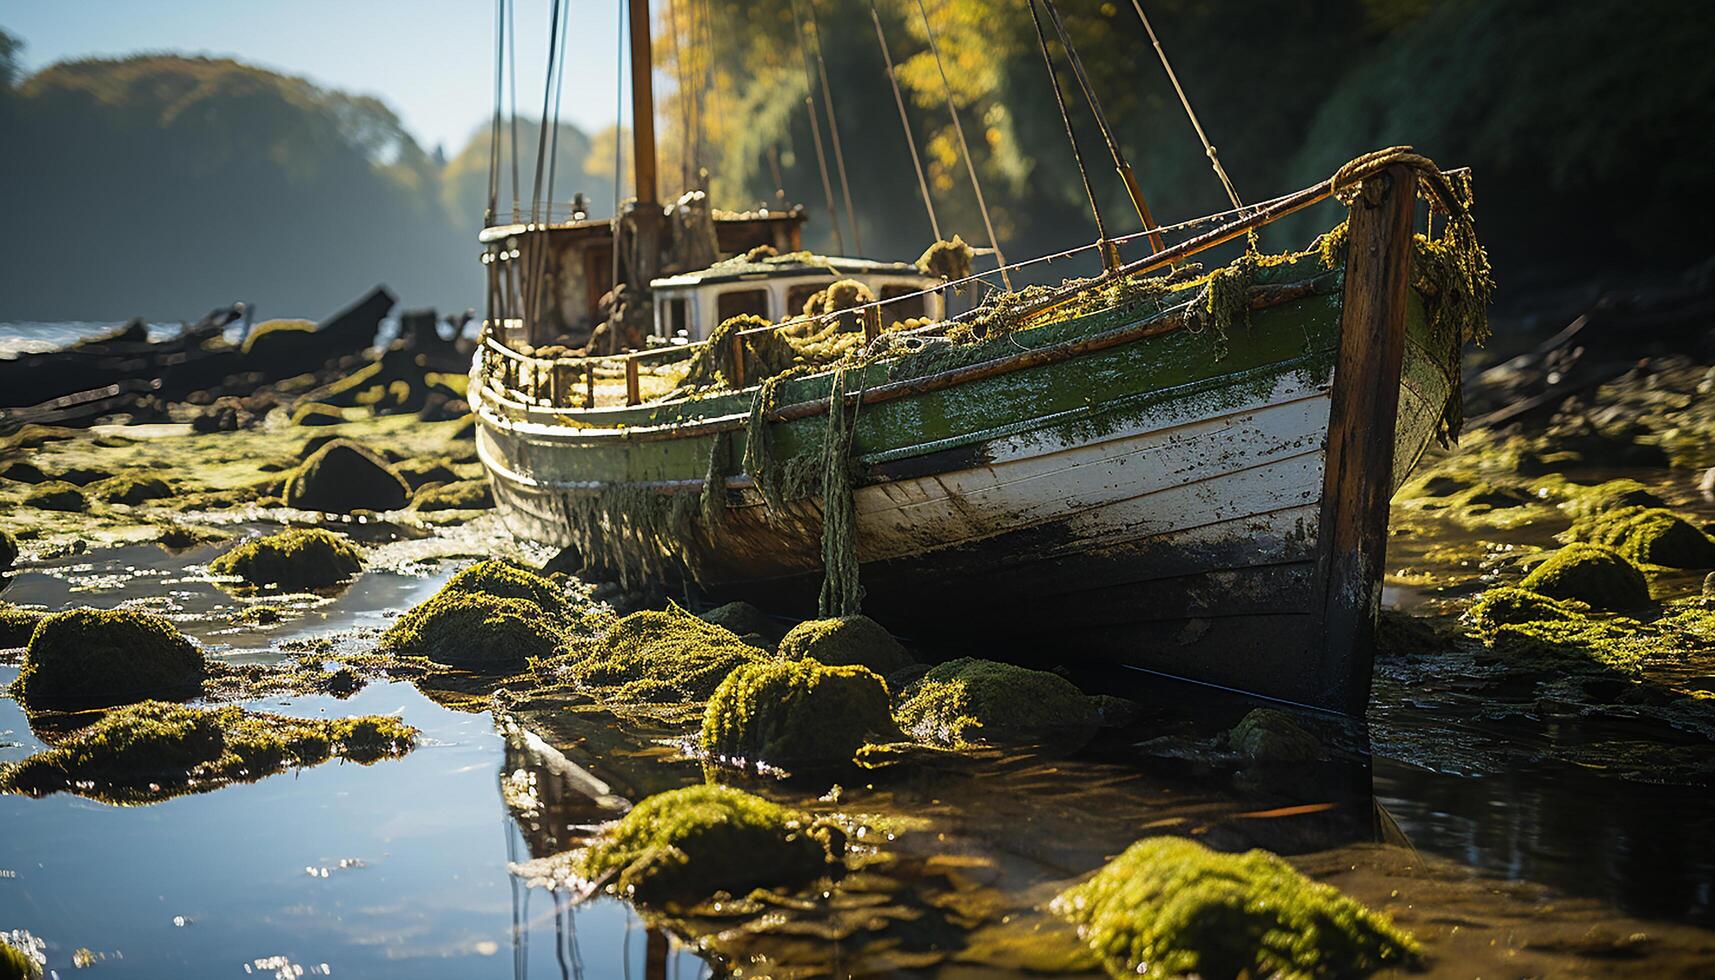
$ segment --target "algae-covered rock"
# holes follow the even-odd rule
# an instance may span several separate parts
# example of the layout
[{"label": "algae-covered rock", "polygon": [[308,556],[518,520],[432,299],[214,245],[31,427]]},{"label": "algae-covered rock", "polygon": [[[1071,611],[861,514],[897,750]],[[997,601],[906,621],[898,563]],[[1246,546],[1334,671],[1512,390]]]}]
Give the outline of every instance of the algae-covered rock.
[{"label": "algae-covered rock", "polygon": [[8,571],[15,565],[19,555],[19,548],[15,537],[8,531],[0,530],[0,573]]},{"label": "algae-covered rock", "polygon": [[1376,632],[1376,654],[1382,657],[1421,656],[1444,652],[1452,645],[1453,639],[1434,620],[1395,610],[1383,610],[1379,617]]},{"label": "algae-covered rock", "polygon": [[620,618],[604,635],[574,651],[567,673],[576,683],[601,690],[607,700],[640,703],[700,702],[709,698],[722,681],[738,667],[768,657],[766,652],[747,644],[727,629],[705,622],[674,604],[664,611],[644,610]]},{"label": "algae-covered rock", "polygon": [[563,589],[553,581],[531,569],[506,560],[491,559],[474,563],[452,576],[443,588],[441,593],[462,592],[529,600],[545,613],[555,616],[566,616],[573,612],[574,604]]},{"label": "algae-covered rock", "polygon": [[351,440],[335,439],[318,448],[289,478],[283,491],[286,506],[332,513],[349,513],[359,510],[385,511],[403,508],[409,500],[409,490],[404,480],[389,462],[367,448]]},{"label": "algae-covered rock", "polygon": [[42,975],[42,965],[31,954],[11,945],[0,938],[0,980],[38,980]]},{"label": "algae-covered rock", "polygon": [[1597,511],[1576,521],[1567,535],[1572,540],[1608,546],[1635,563],[1681,568],[1715,568],[1715,539],[1679,515],[1665,508],[1628,506]]},{"label": "algae-covered rock", "polygon": [[495,506],[489,481],[484,478],[458,481],[424,488],[414,495],[411,506],[417,511],[432,512],[450,510],[463,510],[486,509]]},{"label": "algae-covered rock", "polygon": [[560,586],[530,570],[503,560],[486,560],[457,572],[434,596],[405,613],[381,638],[381,648],[400,656],[423,659],[436,664],[472,670],[497,670],[521,667],[530,660],[550,658],[559,650],[576,610]]},{"label": "algae-covered rock", "polygon": [[1564,620],[1536,620],[1498,625],[1484,636],[1484,641],[1494,654],[1511,663],[1557,671],[1571,670],[1613,672],[1630,675],[1639,673],[1644,662],[1660,644],[1660,637],[1645,631],[1644,625],[1631,619],[1599,620],[1580,614]]},{"label": "algae-covered rock", "polygon": [[1323,747],[1319,739],[1308,731],[1286,712],[1269,708],[1257,708],[1247,713],[1236,726],[1224,735],[1227,744],[1252,764],[1295,764],[1315,761],[1323,756]]},{"label": "algae-covered rock", "polygon": [[754,634],[766,636],[778,636],[780,632],[777,623],[759,608],[747,602],[734,601],[697,614],[704,621],[724,628],[739,636]]},{"label": "algae-covered rock", "polygon": [[81,489],[70,483],[58,480],[52,480],[37,485],[34,490],[24,498],[24,505],[45,510],[65,512],[83,512],[89,508],[89,500]]},{"label": "algae-covered rock", "polygon": [[1580,612],[1568,604],[1523,588],[1507,586],[1489,590],[1466,611],[1465,618],[1481,634],[1491,634],[1501,626],[1530,622],[1571,620],[1580,617]]},{"label": "algae-covered rock", "polygon": [[86,494],[107,503],[135,505],[172,496],[172,488],[160,478],[132,473],[123,473],[92,484]]},{"label": "algae-covered rock", "polygon": [[1185,838],[1155,837],[1136,842],[1087,881],[1065,891],[1052,902],[1052,911],[1073,922],[1113,976],[1176,977],[1194,975],[1206,978],[1360,976],[1386,968],[1413,965],[1421,955],[1417,942],[1383,914],[1370,910],[1332,887],[1311,881],[1278,856],[1260,850],[1224,855]]},{"label": "algae-covered rock", "polygon": [[693,904],[721,893],[742,896],[757,888],[782,889],[807,884],[827,874],[838,864],[826,841],[828,834],[807,815],[737,789],[718,785],[700,785],[660,793],[645,799],[586,848],[517,869],[524,878],[545,879],[555,884],[571,881],[605,885],[610,892],[645,903]]},{"label": "algae-covered rock", "polygon": [[43,612],[21,608],[8,602],[0,601],[0,648],[11,648],[27,646],[37,625],[47,614]]},{"label": "algae-covered rock", "polygon": [[1661,507],[1665,502],[1646,486],[1635,479],[1623,478],[1588,486],[1561,482],[1546,482],[1541,484],[1546,491],[1560,498],[1560,507],[1575,518],[1624,507]]},{"label": "algae-covered rock", "polygon": [[783,659],[794,660],[810,658],[832,666],[860,665],[885,676],[915,662],[900,643],[880,625],[867,616],[853,615],[834,618],[811,620],[799,624],[789,631],[780,643],[779,652]]},{"label": "algae-covered rock", "polygon": [[1521,588],[1554,598],[1581,600],[1596,609],[1619,611],[1638,609],[1650,605],[1651,599],[1647,581],[1641,571],[1624,556],[1607,547],[1580,543],[1565,546],[1551,555],[1529,573],[1521,583]]},{"label": "algae-covered rock", "polygon": [[1032,738],[1058,729],[1093,727],[1098,721],[1095,709],[1075,685],[1058,675],[1003,663],[972,658],[962,658],[932,667],[907,695],[896,715],[901,728],[920,740],[943,745],[958,745],[983,741],[1002,742]]},{"label": "algae-covered rock", "polygon": [[362,569],[362,555],[358,548],[341,535],[320,528],[292,527],[277,533],[248,541],[218,557],[210,565],[210,570],[218,575],[239,577],[254,585],[276,585],[287,589],[328,587],[343,582]]},{"label": "algae-covered rock", "polygon": [[890,695],[883,679],[862,665],[826,666],[812,659],[748,663],[739,667],[723,680],[708,702],[700,738],[701,748],[710,756],[742,764],[764,763],[787,769],[835,766],[850,762],[858,749],[870,741],[896,739],[900,736],[890,714]]},{"label": "algae-covered rock", "polygon": [[343,412],[335,406],[313,402],[307,402],[298,406],[292,413],[290,420],[292,424],[302,426],[328,426],[342,424],[345,420]]},{"label": "algae-covered rock", "polygon": [[151,697],[186,697],[195,695],[207,673],[206,662],[198,648],[164,617],[135,610],[76,609],[47,616],[36,627],[13,692],[31,709],[100,707],[127,703]]},{"label": "algae-covered rock", "polygon": [[258,779],[288,767],[315,765],[335,755],[362,763],[402,754],[414,744],[417,731],[394,717],[374,716],[333,720],[305,720],[248,712],[239,707],[199,708],[158,701],[145,701],[116,709],[46,751],[0,769],[0,788],[39,795],[67,789],[115,802],[145,802],[212,788],[229,781]]}]

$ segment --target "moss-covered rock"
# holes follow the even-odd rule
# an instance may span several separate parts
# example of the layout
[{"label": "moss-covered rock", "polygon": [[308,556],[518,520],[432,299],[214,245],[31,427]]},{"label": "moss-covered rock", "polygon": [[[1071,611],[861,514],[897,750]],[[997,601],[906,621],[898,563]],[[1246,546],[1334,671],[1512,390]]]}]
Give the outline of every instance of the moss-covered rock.
[{"label": "moss-covered rock", "polygon": [[404,507],[409,499],[409,488],[392,464],[362,445],[347,439],[335,439],[318,448],[289,478],[284,489],[284,500],[289,507],[334,513],[350,513],[357,510],[388,511]]},{"label": "moss-covered rock", "polygon": [[491,559],[474,563],[453,575],[442,589],[442,593],[460,592],[528,600],[549,615],[560,617],[572,615],[576,606],[559,585],[536,571],[506,560]]},{"label": "moss-covered rock", "polygon": [[432,512],[450,510],[471,510],[492,508],[494,504],[490,482],[485,479],[471,479],[430,486],[416,492],[412,500],[413,509],[424,512]]},{"label": "moss-covered rock", "polygon": [[42,975],[42,968],[34,956],[0,939],[0,980],[38,980]]},{"label": "moss-covered rock", "polygon": [[45,481],[49,478],[46,473],[30,462],[20,460],[0,465],[0,479],[21,483],[34,485]]},{"label": "moss-covered rock", "polygon": [[31,709],[105,707],[153,697],[194,697],[207,673],[207,665],[199,649],[166,618],[135,610],[76,609],[47,616],[35,628],[13,693]]},{"label": "moss-covered rock", "polygon": [[8,531],[0,530],[0,574],[8,571],[15,565],[20,553],[16,538]]},{"label": "moss-covered rock", "polygon": [[36,627],[47,614],[43,612],[21,608],[8,602],[0,601],[0,648],[11,648],[27,646]]},{"label": "moss-covered rock", "polygon": [[609,892],[645,903],[693,904],[721,893],[742,896],[757,888],[783,889],[807,884],[829,873],[838,863],[828,844],[829,831],[817,825],[811,816],[725,785],[699,785],[657,794],[645,799],[586,848],[520,869],[525,877],[604,884]]},{"label": "moss-covered rock", "polygon": [[1607,547],[1580,543],[1564,546],[1534,568],[1521,583],[1521,588],[1554,598],[1579,600],[1596,609],[1622,611],[1647,607],[1651,601],[1647,580],[1639,569],[1624,556]]},{"label": "moss-covered rock", "polygon": [[316,588],[336,585],[348,579],[362,569],[361,551],[343,536],[321,528],[291,527],[277,533],[248,541],[218,557],[210,565],[210,570],[218,575],[239,577],[254,585],[276,585],[285,589]]},{"label": "moss-covered rock", "polygon": [[1597,511],[1577,520],[1567,534],[1571,540],[1608,546],[1635,563],[1681,568],[1715,568],[1715,540],[1698,527],[1672,511],[1664,508],[1627,506]]},{"label": "moss-covered rock", "polygon": [[728,630],[706,622],[673,604],[665,611],[643,610],[620,618],[603,636],[574,650],[567,674],[580,685],[599,690],[607,700],[637,703],[701,702],[707,700],[726,677],[739,667],[768,657],[766,652],[747,644]]},{"label": "moss-covered rock", "polygon": [[1413,965],[1421,955],[1417,943],[1386,916],[1369,909],[1331,887],[1311,881],[1278,856],[1257,849],[1241,854],[1222,854],[1183,838],[1159,837],[1138,841],[1085,882],[1063,892],[1051,903],[1053,911],[1072,922],[1114,976],[1163,978],[1193,975],[1207,978],[1248,976],[1329,977],[1361,976],[1385,968]]},{"label": "moss-covered rock", "polygon": [[135,505],[172,496],[172,488],[163,480],[156,477],[133,473],[123,473],[92,484],[88,489],[87,495],[108,503]]},{"label": "moss-covered rock", "polygon": [[1616,479],[1589,486],[1574,484],[1558,478],[1538,484],[1546,493],[1559,498],[1561,508],[1576,518],[1622,507],[1661,507],[1665,502],[1646,486],[1637,480],[1629,478]]},{"label": "moss-covered rock", "polygon": [[530,660],[553,657],[565,637],[559,625],[536,604],[526,599],[444,590],[402,616],[381,638],[381,648],[398,656],[421,659],[443,666],[476,671],[500,671],[521,668]]},{"label": "moss-covered rock", "polygon": [[1489,590],[1465,612],[1465,618],[1479,634],[1490,635],[1501,626],[1529,622],[1573,620],[1582,614],[1568,604],[1523,588],[1506,586]]},{"label": "moss-covered rock", "polygon": [[329,426],[342,424],[345,420],[344,414],[338,407],[315,402],[306,402],[296,407],[291,415],[290,420],[293,425],[304,426]]},{"label": "moss-covered rock", "polygon": [[1661,638],[1636,621],[1627,619],[1596,619],[1580,614],[1564,620],[1536,620],[1498,625],[1484,636],[1484,641],[1495,655],[1513,664],[1554,671],[1589,670],[1635,675],[1641,671],[1643,663],[1661,645]]},{"label": "moss-covered rock", "polygon": [[891,717],[889,691],[881,677],[861,665],[827,666],[809,659],[756,662],[739,666],[723,680],[708,702],[700,738],[701,748],[712,757],[744,765],[766,764],[787,769],[817,768],[849,764],[858,748],[871,741],[898,739],[899,734]]},{"label": "moss-covered rock", "polygon": [[908,692],[896,716],[901,729],[924,742],[953,746],[984,741],[1003,742],[1028,739],[1061,729],[1094,727],[1098,721],[1094,707],[1074,684],[1055,674],[987,660],[962,658],[932,667]]},{"label": "moss-covered rock", "polygon": [[778,638],[780,631],[779,626],[762,610],[747,602],[735,601],[702,612],[697,615],[706,622],[722,627],[741,637],[752,634]]},{"label": "moss-covered rock", "polygon": [[363,763],[405,753],[414,744],[417,731],[393,717],[374,716],[333,720],[305,720],[248,712],[239,707],[198,708],[158,701],[146,701],[116,709],[48,750],[0,770],[0,788],[39,795],[75,787],[79,793],[117,802],[144,802],[207,789],[236,780],[255,780],[288,767],[315,765],[335,755]]},{"label": "moss-covered rock", "polygon": [[809,658],[831,666],[860,665],[885,676],[913,663],[913,659],[896,639],[875,621],[866,616],[854,615],[805,621],[792,628],[781,641],[778,651],[783,659],[794,660]]},{"label": "moss-covered rock", "polygon": [[1265,765],[1274,764],[1296,764],[1316,761],[1323,756],[1323,747],[1319,739],[1308,731],[1289,713],[1272,708],[1258,708],[1249,712],[1224,736],[1228,746],[1252,763]]},{"label": "moss-covered rock", "polygon": [[1455,639],[1434,619],[1412,615],[1398,610],[1383,610],[1379,616],[1376,633],[1376,653],[1382,657],[1425,656],[1443,652],[1453,645]]},{"label": "moss-covered rock", "polygon": [[89,500],[83,491],[75,485],[64,481],[52,480],[37,485],[34,490],[24,498],[24,505],[45,510],[65,512],[85,512],[89,506]]}]

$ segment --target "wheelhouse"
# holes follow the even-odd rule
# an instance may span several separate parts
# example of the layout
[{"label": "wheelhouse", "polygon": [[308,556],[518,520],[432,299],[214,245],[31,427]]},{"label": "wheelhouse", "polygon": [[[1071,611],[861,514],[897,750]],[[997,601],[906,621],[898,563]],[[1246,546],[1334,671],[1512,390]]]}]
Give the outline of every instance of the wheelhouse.
[{"label": "wheelhouse", "polygon": [[735,258],[704,270],[651,280],[655,316],[654,333],[657,337],[697,342],[707,338],[719,324],[734,316],[753,315],[777,322],[801,315],[810,298],[838,280],[858,280],[880,300],[892,301],[881,307],[884,327],[913,318],[940,319],[945,313],[945,301],[937,287],[944,285],[941,279],[923,274],[913,264],[842,257],[805,256],[802,261],[765,260],[751,263]]}]

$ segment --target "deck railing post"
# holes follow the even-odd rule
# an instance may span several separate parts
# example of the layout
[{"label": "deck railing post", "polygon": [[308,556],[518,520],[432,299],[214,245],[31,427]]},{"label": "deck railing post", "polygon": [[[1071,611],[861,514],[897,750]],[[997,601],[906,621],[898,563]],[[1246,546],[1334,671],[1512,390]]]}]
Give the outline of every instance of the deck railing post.
[{"label": "deck railing post", "polygon": [[734,331],[731,337],[732,352],[731,350],[734,377],[732,379],[733,386],[737,389],[743,389],[746,383],[745,358],[745,347],[744,340],[740,332]]},{"label": "deck railing post", "polygon": [[1386,544],[1412,257],[1411,232],[1416,200],[1414,172],[1395,164],[1364,180],[1351,207],[1339,346],[1332,385],[1315,573],[1311,603],[1313,625],[1309,638],[1319,702],[1357,717],[1363,716],[1369,698]]},{"label": "deck railing post", "polygon": [[871,304],[865,307],[862,312],[863,320],[863,330],[866,344],[875,340],[879,335],[881,327],[881,311],[878,305]]},{"label": "deck railing post", "polygon": [[639,364],[635,357],[626,357],[625,362],[625,374],[626,402],[627,406],[639,404],[641,400],[640,391]]},{"label": "deck railing post", "polygon": [[596,390],[595,365],[593,361],[585,361],[585,383],[587,403],[585,407],[594,408],[596,404]]}]

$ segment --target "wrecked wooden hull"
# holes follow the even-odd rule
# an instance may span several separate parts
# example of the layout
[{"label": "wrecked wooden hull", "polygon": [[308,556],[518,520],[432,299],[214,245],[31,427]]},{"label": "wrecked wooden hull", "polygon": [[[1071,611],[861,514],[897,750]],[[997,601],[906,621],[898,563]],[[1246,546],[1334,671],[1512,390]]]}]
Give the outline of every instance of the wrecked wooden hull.
[{"label": "wrecked wooden hull", "polygon": [[[847,389],[889,396],[860,405],[853,445],[859,471],[854,497],[865,611],[903,634],[1002,637],[1013,659],[1101,660],[1315,705],[1348,708],[1349,694],[1330,689],[1325,672],[1310,668],[1324,623],[1316,614],[1317,566],[1337,354],[1341,346],[1342,274],[1324,271],[1223,338],[1184,328],[1150,333],[1154,314],[1112,310],[1031,331],[1031,353],[1006,355],[1018,366],[987,373],[967,366],[958,380],[935,387],[937,376],[901,383],[876,366],[848,374]],[[478,448],[493,477],[496,500],[516,532],[528,538],[599,554],[605,535],[633,535],[622,510],[591,523],[590,499],[619,483],[665,496],[701,494],[711,472],[724,474],[724,514],[680,526],[687,540],[674,562],[711,599],[740,598],[780,612],[812,613],[822,576],[821,513],[816,498],[771,511],[741,467],[747,394],[698,406],[699,416],[671,421],[662,407],[638,406],[615,427],[588,428],[597,410],[576,420],[502,404],[477,382]],[[1389,483],[1396,488],[1434,437],[1453,388],[1457,359],[1414,295],[1408,304]],[[814,440],[827,419],[813,416],[773,421],[769,437],[788,456]],[[782,384],[780,405],[809,404],[827,395],[827,379]],[[1090,350],[1088,337],[1138,337]]]}]

